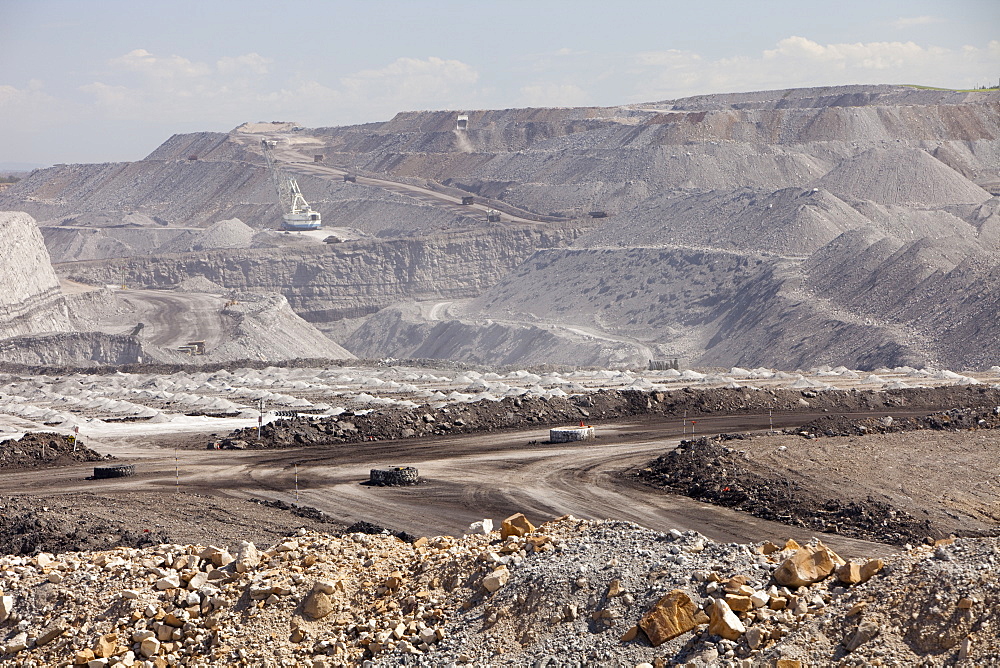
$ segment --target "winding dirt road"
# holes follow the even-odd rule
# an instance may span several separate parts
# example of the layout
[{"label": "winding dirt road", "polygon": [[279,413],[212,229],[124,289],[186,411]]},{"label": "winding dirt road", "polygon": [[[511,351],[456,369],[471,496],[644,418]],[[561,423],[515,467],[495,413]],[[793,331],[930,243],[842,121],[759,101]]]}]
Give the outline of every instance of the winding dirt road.
[{"label": "winding dirt road", "polygon": [[205,341],[206,349],[211,350],[223,341],[226,333],[231,329],[231,324],[223,313],[224,299],[218,296],[200,293],[148,290],[129,290],[120,292],[120,297],[135,308],[135,317],[144,324],[143,337],[155,344],[167,348],[175,348],[191,341]]},{"label": "winding dirt road", "polygon": [[[653,419],[599,425],[599,440],[566,444],[542,444],[548,429],[501,433],[336,445],[286,450],[244,451],[212,451],[195,449],[202,438],[189,439],[187,448],[172,450],[151,442],[120,441],[89,444],[138,465],[139,474],[131,479],[86,481],[90,466],[11,473],[0,479],[0,494],[52,495],[69,492],[98,491],[103,494],[141,490],[160,495],[175,489],[240,498],[275,499],[312,506],[347,524],[363,519],[396,530],[425,535],[461,533],[471,522],[487,517],[497,519],[519,511],[539,521],[567,513],[586,518],[609,518],[630,521],[655,529],[694,529],[719,542],[747,542],[791,537],[808,539],[808,532],[653,489],[635,481],[629,473],[675,445],[682,434],[678,420]],[[417,465],[425,483],[415,487],[389,488],[363,486],[370,468],[394,464]],[[697,425],[698,434],[767,428],[768,416],[700,418]],[[827,535],[823,539],[845,555],[888,553],[887,545]],[[802,423],[814,416],[800,414],[783,418],[775,415],[775,427]]]}]

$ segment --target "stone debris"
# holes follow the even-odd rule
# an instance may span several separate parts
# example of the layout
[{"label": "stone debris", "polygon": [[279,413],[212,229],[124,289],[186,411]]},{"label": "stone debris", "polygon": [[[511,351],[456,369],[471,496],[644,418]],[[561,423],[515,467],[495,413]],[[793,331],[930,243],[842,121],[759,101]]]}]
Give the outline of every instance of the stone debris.
[{"label": "stone debris", "polygon": [[658,601],[655,605],[639,622],[639,626],[645,633],[654,647],[658,646],[709,621],[708,616],[697,607],[686,593],[680,590],[673,590]]},{"label": "stone debris", "polygon": [[527,519],[522,513],[518,513],[503,520],[501,527],[501,538],[506,539],[512,536],[523,536],[534,531],[535,527]]},{"label": "stone debris", "polygon": [[[746,545],[715,543],[694,532],[657,532],[624,522],[578,520],[570,515],[535,526],[520,513],[503,524],[520,530],[418,538],[410,544],[392,535],[349,534],[335,536],[302,529],[264,551],[247,542],[232,547],[166,544],[142,548],[0,557],[0,663],[34,667],[57,665],[158,668],[168,666],[489,666],[672,665],[699,666],[948,665],[961,660],[986,666],[1000,657],[1000,630],[993,611],[1000,602],[1000,538],[958,539],[943,545],[918,545],[886,559],[843,561],[820,542]],[[809,584],[782,584],[788,572]],[[866,578],[848,585],[841,574],[862,575]]]},{"label": "stone debris", "polygon": [[779,584],[791,587],[799,587],[813,584],[827,577],[840,565],[845,564],[840,557],[820,543],[816,546],[809,546],[796,550],[787,558],[783,561],[774,574],[775,581]]}]

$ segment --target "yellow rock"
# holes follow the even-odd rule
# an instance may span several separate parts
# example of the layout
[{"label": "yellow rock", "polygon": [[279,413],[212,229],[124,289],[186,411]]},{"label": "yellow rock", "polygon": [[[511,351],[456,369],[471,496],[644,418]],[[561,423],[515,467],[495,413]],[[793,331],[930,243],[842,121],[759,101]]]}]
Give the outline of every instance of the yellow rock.
[{"label": "yellow rock", "polygon": [[772,610],[779,610],[784,609],[787,605],[787,599],[784,597],[771,597],[768,602],[768,608]]},{"label": "yellow rock", "polygon": [[401,571],[393,571],[383,584],[387,589],[392,590],[398,589],[401,586],[403,578]]},{"label": "yellow rock", "polygon": [[538,536],[528,536],[526,539],[526,544],[532,546],[534,550],[538,551],[544,546],[550,542],[550,536],[540,535]]},{"label": "yellow rock", "polygon": [[867,602],[859,602],[854,605],[846,614],[847,617],[851,617],[856,615],[862,612],[867,606]]},{"label": "yellow rock", "polygon": [[324,591],[318,586],[314,586],[303,602],[303,613],[307,616],[315,620],[320,619],[331,613],[334,607],[333,601],[329,594]]},{"label": "yellow rock", "polygon": [[646,634],[654,647],[658,646],[709,621],[708,617],[694,604],[686,593],[680,590],[673,590],[661,598],[647,614],[640,620],[639,625]]},{"label": "yellow rock", "polygon": [[768,555],[772,554],[781,550],[782,548],[770,541],[765,541],[759,548],[761,554]]},{"label": "yellow rock", "polygon": [[109,633],[99,638],[96,642],[93,651],[95,658],[109,658],[115,655],[118,644],[118,637],[116,633]]},{"label": "yellow rock", "polygon": [[882,559],[874,559],[869,561],[863,566],[861,568],[860,574],[862,583],[866,582],[873,576],[883,569],[884,563]]},{"label": "yellow rock", "polygon": [[535,527],[527,519],[523,513],[516,513],[502,521],[501,530],[501,538],[506,539],[511,536],[523,536],[534,531]]},{"label": "yellow rock", "polygon": [[736,611],[745,612],[751,610],[753,606],[751,599],[747,596],[727,594],[725,599],[731,610]]},{"label": "yellow rock", "polygon": [[834,559],[836,555],[820,544],[814,547],[808,547],[801,548],[785,559],[774,573],[774,579],[779,585],[794,587],[806,586],[818,582],[831,574],[837,565]]},{"label": "yellow rock", "polygon": [[86,665],[90,661],[94,659],[96,655],[93,650],[89,648],[86,648],[77,652],[74,657],[74,665]]},{"label": "yellow rock", "polygon": [[709,632],[713,634],[718,635],[729,640],[737,640],[742,634],[746,632],[746,628],[742,622],[733,612],[725,600],[717,599],[711,609],[709,624]]},{"label": "yellow rock", "polygon": [[847,563],[839,567],[836,572],[839,580],[846,584],[856,584],[861,582],[861,566],[849,560]]}]

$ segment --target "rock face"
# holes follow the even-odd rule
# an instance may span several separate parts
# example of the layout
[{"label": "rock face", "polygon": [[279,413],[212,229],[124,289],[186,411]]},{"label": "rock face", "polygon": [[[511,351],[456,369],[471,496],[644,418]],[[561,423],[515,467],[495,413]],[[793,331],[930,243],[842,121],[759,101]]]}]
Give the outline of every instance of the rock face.
[{"label": "rock face", "polygon": [[134,336],[93,332],[70,332],[66,333],[20,336],[0,341],[0,361],[33,366],[86,365],[115,365],[145,363],[183,363],[186,357],[160,348]]},{"label": "rock face", "polygon": [[[1000,298],[1000,93],[927,91],[898,86],[843,86],[697,97],[610,108],[480,110],[469,112],[468,128],[458,133],[453,112],[406,112],[384,123],[310,130],[286,124],[247,124],[229,133],[175,135],[143,161],[124,164],[59,166],[40,170],[0,195],[0,207],[24,210],[43,222],[54,256],[66,261],[123,256],[126,260],[61,268],[62,274],[101,284],[124,273],[133,284],[165,287],[199,276],[228,289],[282,293],[298,314],[336,336],[358,330],[351,352],[367,356],[427,356],[491,363],[635,364],[675,356],[701,366],[794,367],[824,364],[871,368],[906,365],[990,366]],[[347,229],[329,248],[275,235],[264,243],[252,231],[274,226],[280,218],[257,145],[262,132],[286,138],[280,150],[327,224]],[[484,211],[442,202],[435,193],[493,203],[506,215],[528,216],[517,223],[488,221]],[[476,299],[448,314],[406,311],[414,301]],[[343,181],[345,164],[358,174],[354,182]],[[321,166],[309,163],[315,153],[325,155]]]},{"label": "rock face", "polygon": [[319,323],[367,315],[393,303],[409,299],[456,299],[475,296],[533,253],[537,248],[564,244],[576,236],[573,230],[521,228],[506,228],[490,235],[472,232],[463,235],[431,236],[417,240],[363,241],[280,251],[251,249],[170,256],[149,259],[75,263],[59,267],[62,274],[82,282],[101,285],[120,280],[123,270],[127,284],[160,289],[175,287],[187,279],[201,276],[228,290],[247,292],[272,292],[284,295],[295,312],[310,322]]},{"label": "rock face", "polygon": [[4,286],[0,296],[0,339],[21,335],[68,331],[70,327],[65,305],[62,299],[58,279],[51,266],[42,236],[31,216],[23,213],[4,211],[0,213],[0,285]]}]

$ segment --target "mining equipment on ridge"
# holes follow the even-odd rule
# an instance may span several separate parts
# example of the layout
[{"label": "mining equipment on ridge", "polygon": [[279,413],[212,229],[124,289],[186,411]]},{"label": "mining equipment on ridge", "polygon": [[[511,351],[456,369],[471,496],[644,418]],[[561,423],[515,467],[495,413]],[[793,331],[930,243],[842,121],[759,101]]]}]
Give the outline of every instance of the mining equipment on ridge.
[{"label": "mining equipment on ridge", "polygon": [[279,204],[282,209],[283,229],[293,231],[315,230],[321,228],[321,214],[313,210],[302,194],[295,178],[287,174],[278,167],[273,151],[278,142],[270,139],[262,139],[261,144],[263,153],[277,191]]}]

